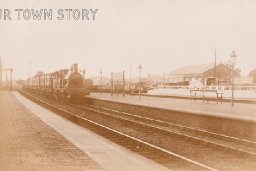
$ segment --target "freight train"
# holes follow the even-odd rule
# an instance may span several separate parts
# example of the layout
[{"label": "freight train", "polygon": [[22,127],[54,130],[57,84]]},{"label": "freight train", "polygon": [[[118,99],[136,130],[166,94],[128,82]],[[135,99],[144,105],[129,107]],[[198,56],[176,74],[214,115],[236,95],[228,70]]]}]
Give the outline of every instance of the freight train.
[{"label": "freight train", "polygon": [[66,101],[79,101],[85,96],[90,94],[90,88],[93,82],[89,80],[84,78],[84,72],[81,74],[78,69],[78,65],[77,64],[73,64],[70,69],[62,69],[51,73],[47,73],[39,72],[33,77],[26,80],[24,85],[23,88],[30,90],[32,90],[46,94],[52,95],[53,96],[59,100]]}]

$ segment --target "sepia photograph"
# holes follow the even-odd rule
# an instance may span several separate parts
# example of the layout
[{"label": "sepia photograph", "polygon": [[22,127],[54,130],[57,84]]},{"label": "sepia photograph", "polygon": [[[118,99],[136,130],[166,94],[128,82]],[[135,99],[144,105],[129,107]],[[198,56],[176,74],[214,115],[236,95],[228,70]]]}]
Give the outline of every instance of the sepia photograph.
[{"label": "sepia photograph", "polygon": [[256,0],[104,0],[0,0],[0,171],[179,171],[256,171]]}]

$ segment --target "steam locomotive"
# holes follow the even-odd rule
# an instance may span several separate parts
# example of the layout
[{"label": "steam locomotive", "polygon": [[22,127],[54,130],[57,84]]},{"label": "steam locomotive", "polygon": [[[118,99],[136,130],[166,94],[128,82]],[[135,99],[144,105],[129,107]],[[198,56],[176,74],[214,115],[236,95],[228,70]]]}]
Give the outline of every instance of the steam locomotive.
[{"label": "steam locomotive", "polygon": [[78,69],[78,64],[74,64],[69,68],[71,69],[61,69],[61,70],[50,73],[47,74],[42,72],[38,72],[35,76],[26,80],[25,83],[24,88],[31,90],[36,90],[37,92],[41,92],[43,93],[52,95],[59,100],[66,101],[75,101],[79,100],[85,96],[90,94],[90,88],[92,84],[92,80],[86,79],[84,77],[85,70],[81,74]]}]

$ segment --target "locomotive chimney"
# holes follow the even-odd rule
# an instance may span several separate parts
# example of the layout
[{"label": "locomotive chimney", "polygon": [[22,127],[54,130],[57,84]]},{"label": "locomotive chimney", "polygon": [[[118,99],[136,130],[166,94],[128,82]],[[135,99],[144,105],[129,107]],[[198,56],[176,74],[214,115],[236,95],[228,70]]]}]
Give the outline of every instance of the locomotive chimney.
[{"label": "locomotive chimney", "polygon": [[70,68],[70,72],[73,73],[74,72],[78,72],[78,64],[73,64]]},{"label": "locomotive chimney", "polygon": [[78,72],[78,64],[73,64],[73,72]]}]

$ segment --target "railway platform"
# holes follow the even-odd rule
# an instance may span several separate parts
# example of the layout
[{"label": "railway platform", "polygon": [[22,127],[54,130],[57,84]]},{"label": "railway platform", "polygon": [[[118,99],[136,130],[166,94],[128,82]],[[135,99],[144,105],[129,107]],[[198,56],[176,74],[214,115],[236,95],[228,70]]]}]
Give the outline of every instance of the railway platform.
[{"label": "railway platform", "polygon": [[112,96],[108,93],[91,93],[90,96],[92,98],[110,101],[137,105],[153,107],[157,108],[177,111],[181,112],[185,112],[206,115],[210,115],[230,118],[235,119],[241,119],[253,121],[256,121],[256,104],[235,103],[232,107],[230,102],[223,102],[222,104],[214,102],[208,101],[210,102],[204,102],[201,100],[197,100],[197,101],[186,99],[168,98],[160,97],[142,96],[140,97],[136,95],[128,95],[124,96],[120,95],[119,96],[115,95]]},{"label": "railway platform", "polygon": [[120,170],[167,170],[166,168],[142,156],[128,150],[96,134],[65,119],[60,116],[49,111],[20,95],[19,93],[15,92],[0,91],[0,171],[21,171],[25,170],[42,171],[46,170],[53,171],[57,171],[96,170],[111,170],[115,171]]}]

